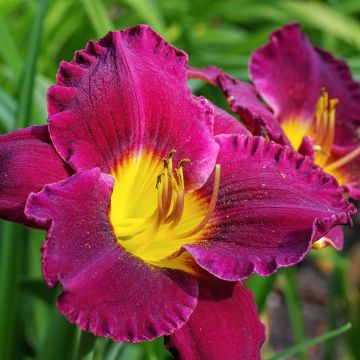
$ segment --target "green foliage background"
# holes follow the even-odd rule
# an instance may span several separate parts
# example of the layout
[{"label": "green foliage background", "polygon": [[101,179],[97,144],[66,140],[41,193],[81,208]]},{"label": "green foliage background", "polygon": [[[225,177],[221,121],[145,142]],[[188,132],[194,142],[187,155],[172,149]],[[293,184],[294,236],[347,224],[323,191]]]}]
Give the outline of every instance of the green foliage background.
[{"label": "green foliage background", "polygon": [[[54,83],[58,64],[61,60],[70,60],[75,50],[82,49],[89,39],[102,37],[110,30],[120,29],[142,23],[148,23],[169,41],[189,54],[191,65],[200,67],[214,64],[241,79],[248,80],[247,65],[250,53],[265,41],[272,30],[289,22],[298,21],[314,43],[347,60],[356,78],[360,80],[360,1],[347,0],[310,1],[221,0],[29,0],[0,0],[0,132],[6,132],[20,127],[45,123],[47,115],[46,108],[46,93],[48,86]],[[67,323],[55,308],[55,299],[59,289],[48,290],[41,280],[40,261],[40,246],[45,234],[39,231],[29,231],[3,221],[0,225],[0,359],[107,359],[166,359],[171,357],[163,348],[161,339],[154,342],[141,344],[115,344],[108,340],[95,338],[90,335],[81,335],[80,331]],[[345,358],[356,359],[360,356],[360,344],[357,339],[360,333],[358,288],[351,288],[346,280],[355,246],[350,252],[338,254],[331,250],[311,255],[312,261],[325,261],[329,265],[332,284],[328,326],[329,331],[337,326],[336,315],[339,311],[353,325],[344,343]],[[265,279],[255,278],[250,279],[260,310],[264,310],[265,299],[276,283],[283,286],[287,304],[291,312],[292,327],[298,344],[297,357],[301,359],[309,359],[307,338],[300,310],[295,268]],[[218,104],[225,106],[225,102],[218,90],[193,80],[190,84],[194,91],[204,94]],[[336,359],[332,342],[327,342],[324,359]],[[267,344],[263,349],[264,358],[269,358],[273,352]]]}]

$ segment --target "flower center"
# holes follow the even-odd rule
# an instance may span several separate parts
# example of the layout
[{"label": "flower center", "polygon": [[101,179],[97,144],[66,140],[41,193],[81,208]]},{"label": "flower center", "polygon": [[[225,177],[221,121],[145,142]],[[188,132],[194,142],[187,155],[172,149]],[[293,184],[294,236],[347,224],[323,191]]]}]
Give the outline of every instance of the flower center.
[{"label": "flower center", "polygon": [[197,192],[188,192],[185,187],[184,168],[190,160],[182,158],[174,168],[173,160],[176,152],[172,150],[167,157],[162,159],[150,153],[144,153],[129,158],[121,164],[113,175],[115,179],[115,184],[111,200],[110,219],[119,244],[129,252],[134,255],[153,265],[164,267],[173,267],[174,259],[180,255],[182,246],[203,240],[207,225],[214,211],[218,196],[220,177],[220,167],[216,165],[213,193],[209,202]]},{"label": "flower center", "polygon": [[307,136],[314,142],[315,163],[323,167],[325,171],[336,177],[340,184],[344,184],[346,181],[344,177],[341,173],[341,168],[360,155],[360,146],[346,155],[334,161],[331,158],[331,149],[334,143],[335,133],[336,111],[336,105],[339,99],[330,99],[326,90],[322,89],[321,94],[316,105],[315,118],[315,122],[307,121],[296,118],[286,121],[282,124],[282,128],[295,149],[299,148],[304,137]]}]

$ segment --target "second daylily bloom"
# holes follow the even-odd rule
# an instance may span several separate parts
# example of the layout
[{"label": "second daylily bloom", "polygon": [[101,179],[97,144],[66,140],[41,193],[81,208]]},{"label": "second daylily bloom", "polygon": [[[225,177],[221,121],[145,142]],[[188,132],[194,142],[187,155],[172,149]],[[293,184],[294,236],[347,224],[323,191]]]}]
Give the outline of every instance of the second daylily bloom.
[{"label": "second daylily bloom", "polygon": [[306,155],[313,156],[316,163],[322,166],[325,171],[333,175],[345,188],[353,198],[360,199],[360,87],[359,83],[353,80],[350,70],[344,61],[336,59],[329,53],[312,45],[306,36],[302,33],[298,24],[292,24],[275,31],[270,37],[269,43],[254,52],[250,62],[250,73],[257,90],[261,96],[273,110],[275,118],[279,121],[283,130],[293,147]]},{"label": "second daylily bloom", "polygon": [[[265,136],[281,144],[291,146],[302,154],[310,157],[328,173],[334,176],[345,191],[354,199],[360,199],[360,84],[352,79],[351,72],[344,61],[335,59],[331,54],[312,46],[306,36],[302,33],[298,24],[291,24],[276,31],[271,35],[269,43],[254,52],[250,62],[250,74],[255,86],[236,80],[215,67],[200,69],[188,68],[188,77],[199,78],[218,86],[223,90],[233,111],[239,115],[253,133]],[[343,234],[340,227],[334,229],[314,247],[321,247],[330,244],[337,249],[343,248]],[[261,101],[259,95],[265,100],[266,104]]]},{"label": "second daylily bloom", "polygon": [[147,26],[140,26],[123,31],[110,33],[98,42],[89,42],[84,51],[78,51],[72,63],[63,62],[59,69],[56,86],[50,88],[48,95],[49,120],[47,126],[24,129],[0,137],[0,214],[3,218],[48,230],[42,256],[42,272],[48,286],[60,283],[64,290],[58,300],[58,309],[71,321],[81,328],[117,341],[142,341],[166,335],[166,344],[178,359],[257,359],[264,336],[264,329],[258,318],[252,296],[239,282],[254,272],[267,276],[279,267],[292,265],[303,259],[313,244],[337,225],[350,224],[354,208],[343,198],[336,181],[310,160],[290,149],[258,137],[253,137],[233,118],[204,99],[192,96],[187,85],[186,70],[187,55],[167,43]]}]

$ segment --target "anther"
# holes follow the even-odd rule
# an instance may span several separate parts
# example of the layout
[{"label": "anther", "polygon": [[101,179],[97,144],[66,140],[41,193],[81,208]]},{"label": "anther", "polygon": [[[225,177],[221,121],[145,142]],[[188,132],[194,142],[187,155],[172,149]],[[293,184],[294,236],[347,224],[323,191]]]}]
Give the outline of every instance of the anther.
[{"label": "anther", "polygon": [[219,193],[220,177],[220,166],[218,163],[215,167],[215,173],[214,180],[213,191],[209,206],[206,214],[201,222],[192,230],[188,232],[181,234],[177,236],[177,239],[186,238],[194,235],[203,229],[206,225],[210,219],[215,209],[218,198]]},{"label": "anther", "polygon": [[169,159],[174,158],[172,157],[176,154],[176,150],[174,149],[172,150],[171,150],[168,157]]},{"label": "anther", "polygon": [[184,166],[184,164],[192,162],[188,159],[186,158],[181,160],[180,159],[178,166],[178,168],[180,168]]}]

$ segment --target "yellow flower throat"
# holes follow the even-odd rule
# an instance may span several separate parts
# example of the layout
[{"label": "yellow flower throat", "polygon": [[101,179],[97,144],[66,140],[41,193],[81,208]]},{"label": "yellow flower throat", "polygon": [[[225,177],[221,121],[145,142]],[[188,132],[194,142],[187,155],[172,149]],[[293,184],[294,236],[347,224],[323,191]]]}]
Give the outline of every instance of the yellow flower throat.
[{"label": "yellow flower throat", "polygon": [[213,192],[210,201],[200,196],[199,192],[188,192],[185,188],[185,182],[183,169],[189,161],[188,159],[181,160],[175,169],[173,165],[174,150],[169,153],[168,157],[163,159],[150,153],[146,152],[132,156],[122,162],[114,173],[115,183],[111,200],[110,218],[118,243],[130,253],[150,264],[161,267],[184,268],[184,253],[179,257],[181,247],[186,244],[192,244],[204,240],[204,235],[207,231],[206,227],[215,208],[218,196],[220,177],[220,166],[216,166]]},{"label": "yellow flower throat", "polygon": [[315,121],[306,121],[300,118],[292,118],[284,122],[282,125],[283,130],[294,149],[299,149],[304,137],[307,136],[314,142],[313,148],[315,153],[315,162],[319,165],[323,167],[325,171],[336,177],[340,184],[345,184],[347,181],[346,176],[341,172],[341,168],[360,155],[360,146],[356,149],[338,160],[330,162],[331,149],[334,143],[335,133],[336,109],[337,99],[329,99],[328,93],[323,89],[320,97],[316,104]]}]

